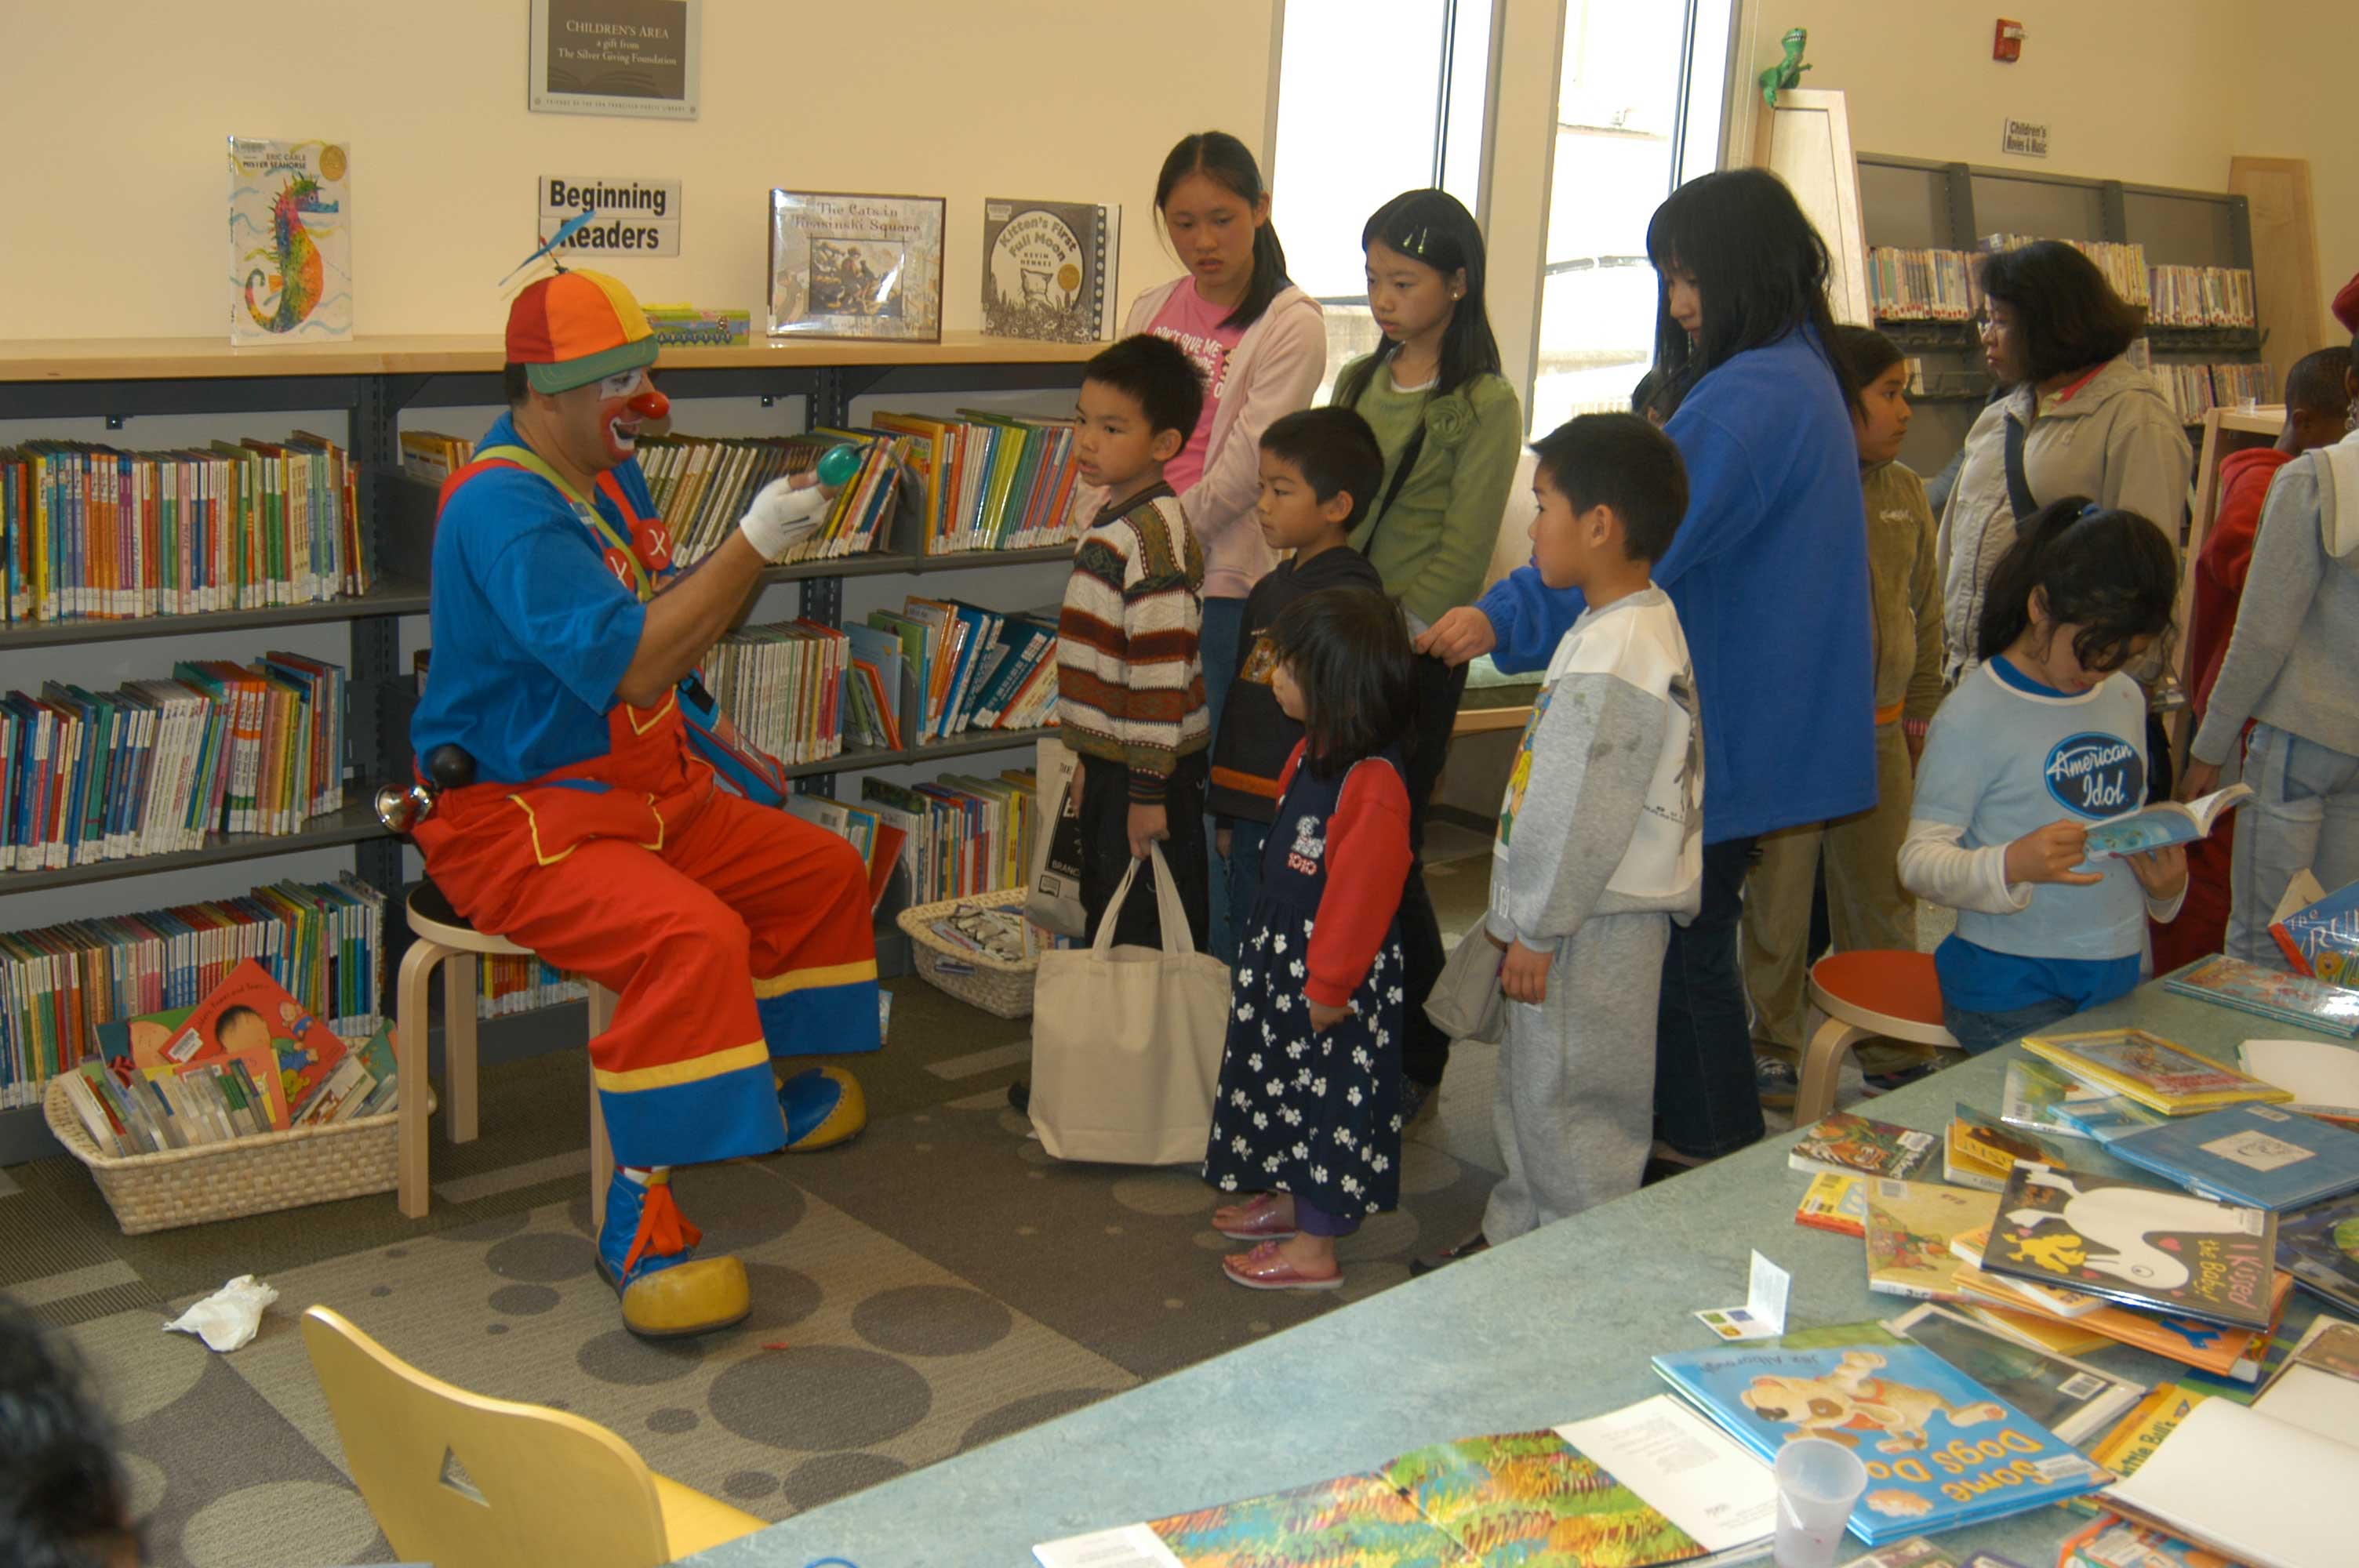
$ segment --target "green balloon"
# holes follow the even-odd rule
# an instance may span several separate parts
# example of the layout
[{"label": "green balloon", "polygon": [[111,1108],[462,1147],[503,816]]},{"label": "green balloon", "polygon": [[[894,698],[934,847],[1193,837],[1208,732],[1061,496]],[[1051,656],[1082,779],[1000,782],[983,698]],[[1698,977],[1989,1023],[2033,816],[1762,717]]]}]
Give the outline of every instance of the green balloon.
[{"label": "green balloon", "polygon": [[846,443],[834,446],[822,454],[815,468],[820,482],[832,488],[838,488],[849,482],[860,470],[861,458],[858,447]]}]

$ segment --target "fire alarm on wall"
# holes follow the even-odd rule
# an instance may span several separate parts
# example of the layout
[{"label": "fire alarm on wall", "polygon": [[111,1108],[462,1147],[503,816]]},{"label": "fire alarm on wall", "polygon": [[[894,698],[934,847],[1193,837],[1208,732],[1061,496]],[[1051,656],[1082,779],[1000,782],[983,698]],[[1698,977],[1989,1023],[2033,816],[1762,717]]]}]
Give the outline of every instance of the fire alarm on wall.
[{"label": "fire alarm on wall", "polygon": [[2025,29],[2020,22],[2000,17],[1996,22],[1994,49],[1994,59],[2004,62],[2014,62],[2020,59]]}]

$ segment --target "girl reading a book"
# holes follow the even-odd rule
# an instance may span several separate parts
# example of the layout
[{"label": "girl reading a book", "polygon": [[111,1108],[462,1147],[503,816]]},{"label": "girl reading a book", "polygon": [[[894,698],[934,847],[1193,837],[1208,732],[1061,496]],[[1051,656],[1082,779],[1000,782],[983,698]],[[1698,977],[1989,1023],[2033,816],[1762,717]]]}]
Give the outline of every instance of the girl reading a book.
[{"label": "girl reading a book", "polygon": [[1396,917],[1411,860],[1408,797],[1401,747],[1413,703],[1413,661],[1398,610],[1367,588],[1333,588],[1307,594],[1282,611],[1268,633],[1277,662],[1271,684],[1281,710],[1305,729],[1280,777],[1280,799],[1233,976],[1233,1003],[1202,1173],[1223,1192],[1258,1195],[1215,1211],[1215,1228],[1256,1246],[1223,1260],[1228,1278],[1248,1289],[1325,1291],[1342,1285],[1335,1240],[1397,1201],[1402,1127],[1403,949]]},{"label": "girl reading a book", "polygon": [[2184,848],[2172,846],[2089,866],[2083,844],[2092,824],[2141,808],[2147,796],[2146,697],[2125,669],[2169,634],[2177,573],[2169,540],[2147,518],[2072,495],[2052,503],[2033,517],[1994,568],[1977,627],[1977,660],[1935,715],[1919,767],[1908,835],[1899,855],[1900,880],[1916,895],[1959,910],[1957,929],[1935,952],[1947,1029],[1970,1054],[1984,1052],[2127,992],[2137,984],[2147,916],[2167,923],[2177,914],[2187,882]]},{"label": "girl reading a book", "polygon": [[[1375,568],[1415,635],[1480,592],[1520,457],[1525,430],[1517,395],[1506,380],[1485,304],[1486,243],[1474,218],[1455,198],[1437,189],[1400,193],[1374,212],[1362,230],[1369,303],[1384,338],[1373,352],[1347,363],[1339,373],[1332,402],[1360,413],[1375,432],[1385,460],[1384,485],[1349,541]],[[1403,1062],[1411,1119],[1440,1086],[1451,1042],[1423,1011],[1446,955],[1419,865],[1414,864],[1400,904],[1409,1030]],[[1426,810],[1445,760],[1467,673],[1435,657],[1416,660],[1417,705],[1407,751],[1412,849],[1421,854]]]}]

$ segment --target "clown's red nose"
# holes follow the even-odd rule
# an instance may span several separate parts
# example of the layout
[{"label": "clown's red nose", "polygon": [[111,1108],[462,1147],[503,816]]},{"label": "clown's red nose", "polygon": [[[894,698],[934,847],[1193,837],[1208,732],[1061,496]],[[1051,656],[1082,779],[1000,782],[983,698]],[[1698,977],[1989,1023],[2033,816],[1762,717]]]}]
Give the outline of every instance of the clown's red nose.
[{"label": "clown's red nose", "polygon": [[625,405],[626,409],[645,419],[658,420],[668,416],[669,405],[668,396],[658,390],[649,388],[630,398]]}]

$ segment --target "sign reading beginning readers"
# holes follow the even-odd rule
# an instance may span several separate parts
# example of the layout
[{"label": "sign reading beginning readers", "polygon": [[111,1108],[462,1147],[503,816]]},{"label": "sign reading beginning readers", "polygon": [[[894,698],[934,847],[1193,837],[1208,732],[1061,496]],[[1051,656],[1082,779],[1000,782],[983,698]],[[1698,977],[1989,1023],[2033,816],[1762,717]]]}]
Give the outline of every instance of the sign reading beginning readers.
[{"label": "sign reading beginning readers", "polygon": [[587,261],[585,254],[668,256],[680,254],[682,185],[681,180],[581,176],[542,175],[536,179],[536,245],[546,241],[564,222],[579,215],[585,207],[595,209],[596,216],[560,248],[569,261]]}]

